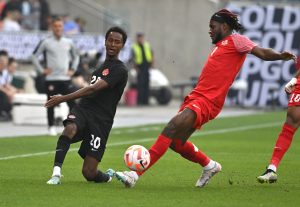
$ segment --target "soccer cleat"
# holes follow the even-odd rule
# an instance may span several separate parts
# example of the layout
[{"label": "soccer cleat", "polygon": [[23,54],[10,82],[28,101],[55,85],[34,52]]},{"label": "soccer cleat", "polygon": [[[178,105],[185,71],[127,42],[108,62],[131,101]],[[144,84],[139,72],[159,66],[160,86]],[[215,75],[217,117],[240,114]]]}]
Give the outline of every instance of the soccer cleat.
[{"label": "soccer cleat", "polygon": [[108,169],[106,172],[106,173],[109,177],[109,180],[106,182],[111,182],[115,174],[115,171],[112,169]]},{"label": "soccer cleat", "polygon": [[52,185],[56,185],[61,184],[61,179],[60,181],[61,177],[62,176],[54,175],[54,177],[53,175],[49,181],[47,181],[47,184]]},{"label": "soccer cleat", "polygon": [[124,183],[125,187],[130,188],[134,187],[139,177],[138,176],[136,172],[134,171],[125,171],[123,172],[116,172],[115,175],[117,179],[123,183]]},{"label": "soccer cleat", "polygon": [[277,176],[276,172],[270,169],[267,169],[264,174],[261,174],[263,175],[257,177],[257,181],[261,183],[275,183],[277,180]]},{"label": "soccer cleat", "polygon": [[203,170],[201,177],[198,179],[195,186],[198,187],[203,187],[208,184],[209,180],[216,174],[221,171],[222,167],[218,162],[215,162],[215,166],[212,169],[208,170]]}]

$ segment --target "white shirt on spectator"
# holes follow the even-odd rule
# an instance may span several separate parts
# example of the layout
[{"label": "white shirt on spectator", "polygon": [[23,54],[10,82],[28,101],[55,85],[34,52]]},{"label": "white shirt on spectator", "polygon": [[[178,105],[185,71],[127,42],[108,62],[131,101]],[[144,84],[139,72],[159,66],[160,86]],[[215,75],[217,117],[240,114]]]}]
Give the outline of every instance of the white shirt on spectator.
[{"label": "white shirt on spectator", "polygon": [[19,22],[16,22],[10,19],[6,18],[3,22],[3,26],[2,31],[21,31],[21,26],[17,23]]},{"label": "white shirt on spectator", "polygon": [[7,70],[5,68],[2,72],[2,74],[0,71],[0,86],[2,86],[8,84],[10,80],[10,76]]}]

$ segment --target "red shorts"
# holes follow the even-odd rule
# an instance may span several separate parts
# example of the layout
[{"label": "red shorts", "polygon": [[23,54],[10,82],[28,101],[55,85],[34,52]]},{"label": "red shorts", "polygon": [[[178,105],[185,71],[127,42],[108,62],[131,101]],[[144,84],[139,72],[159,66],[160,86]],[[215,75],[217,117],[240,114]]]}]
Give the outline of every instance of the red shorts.
[{"label": "red shorts", "polygon": [[203,125],[210,120],[215,118],[219,113],[221,110],[209,103],[206,98],[202,97],[195,97],[187,96],[184,101],[179,110],[179,112],[183,111],[186,108],[188,108],[192,110],[196,113],[196,117],[197,116],[193,127],[197,129],[200,129],[202,126]]}]

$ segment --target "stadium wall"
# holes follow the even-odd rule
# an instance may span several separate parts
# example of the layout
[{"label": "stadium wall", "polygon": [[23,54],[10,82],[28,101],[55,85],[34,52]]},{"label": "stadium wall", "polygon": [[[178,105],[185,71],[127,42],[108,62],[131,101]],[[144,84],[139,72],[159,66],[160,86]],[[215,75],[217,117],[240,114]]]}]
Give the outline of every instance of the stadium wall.
[{"label": "stadium wall", "polygon": [[[211,47],[211,41],[208,35],[208,22],[210,17],[216,9],[215,4],[210,1],[188,0],[150,0],[93,0],[112,14],[121,17],[126,22],[126,26],[130,38],[134,40],[136,32],[144,32],[148,40],[152,45],[155,55],[156,62],[155,66],[163,71],[172,82],[189,79],[192,76],[198,76]],[[82,13],[78,7],[74,6],[74,3],[70,4],[69,0],[51,0],[49,2],[52,10],[59,14],[69,13],[71,17],[82,15],[88,22],[87,31],[94,31],[104,33],[106,28],[95,18],[90,18],[90,14]]]}]

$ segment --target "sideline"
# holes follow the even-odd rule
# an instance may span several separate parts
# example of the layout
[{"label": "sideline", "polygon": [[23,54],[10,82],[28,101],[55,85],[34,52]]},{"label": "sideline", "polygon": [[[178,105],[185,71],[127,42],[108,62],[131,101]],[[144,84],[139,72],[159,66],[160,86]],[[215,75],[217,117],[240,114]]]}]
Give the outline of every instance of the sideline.
[{"label": "sideline", "polygon": [[[193,137],[205,135],[211,135],[235,132],[245,131],[255,129],[269,128],[278,126],[282,125],[282,122],[273,122],[271,123],[261,124],[238,127],[229,128],[213,130],[201,132],[201,131],[195,133],[190,137]],[[46,155],[55,153],[55,151],[48,151],[44,152],[35,153],[16,155],[14,156],[0,157],[0,161],[3,160],[9,160],[13,159],[30,157]],[[157,138],[145,138],[143,139],[136,140],[132,140],[121,142],[117,142],[109,144],[107,144],[108,147],[113,146],[117,146],[129,144],[137,144],[137,140],[139,144],[140,143],[143,143],[153,141]],[[77,148],[72,148],[68,151],[76,151],[79,149]],[[154,127],[149,127],[149,130],[153,128]],[[128,132],[131,133],[133,132]]]}]

